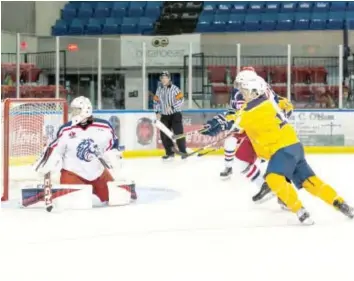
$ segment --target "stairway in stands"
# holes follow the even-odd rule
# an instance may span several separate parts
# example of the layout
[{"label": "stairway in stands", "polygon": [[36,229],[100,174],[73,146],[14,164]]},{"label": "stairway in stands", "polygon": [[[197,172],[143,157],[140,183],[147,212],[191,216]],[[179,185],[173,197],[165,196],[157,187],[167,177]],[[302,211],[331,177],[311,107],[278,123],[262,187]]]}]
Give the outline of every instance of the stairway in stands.
[{"label": "stairway in stands", "polygon": [[160,35],[173,35],[187,33],[193,33],[196,27],[198,19],[203,7],[203,1],[165,1],[164,3],[162,12],[160,16],[155,25],[155,34]]}]

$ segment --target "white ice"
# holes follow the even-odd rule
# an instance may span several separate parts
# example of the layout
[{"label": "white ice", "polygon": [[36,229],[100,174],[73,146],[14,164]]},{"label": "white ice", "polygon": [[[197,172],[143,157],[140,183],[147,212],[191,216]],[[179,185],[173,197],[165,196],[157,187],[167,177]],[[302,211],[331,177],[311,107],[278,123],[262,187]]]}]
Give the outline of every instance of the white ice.
[{"label": "white ice", "polygon": [[[43,210],[12,209],[4,208],[0,213],[0,281],[84,281],[88,280],[117,281],[129,280],[180,281],[190,280],[199,281],[233,281],[264,280],[279,281],[336,280],[345,281],[354,280],[354,223],[319,200],[310,196],[303,190],[298,193],[317,224],[313,226],[300,226],[295,215],[281,210],[274,200],[259,206],[252,204],[251,197],[257,189],[235,174],[231,180],[224,182],[219,179],[219,173],[223,163],[222,157],[207,157],[184,160],[175,159],[174,163],[162,163],[160,159],[128,160],[125,167],[136,180],[142,202],[126,207],[97,208],[87,211],[68,211],[47,213]],[[315,155],[308,158],[316,172],[325,180],[332,185],[350,202],[354,205],[354,188],[352,182],[354,170],[354,157],[350,155]],[[154,194],[153,189],[161,190]]]}]

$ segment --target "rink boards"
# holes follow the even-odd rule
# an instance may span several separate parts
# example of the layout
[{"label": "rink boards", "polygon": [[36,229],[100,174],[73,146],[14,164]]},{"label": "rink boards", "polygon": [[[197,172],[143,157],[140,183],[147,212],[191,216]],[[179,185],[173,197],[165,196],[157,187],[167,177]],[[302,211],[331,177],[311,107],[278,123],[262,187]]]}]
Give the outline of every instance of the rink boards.
[{"label": "rink boards", "polygon": [[[302,142],[305,146],[308,153],[354,153],[354,127],[353,123],[354,117],[354,110],[300,110],[294,112],[289,121],[294,125]],[[95,116],[109,121],[114,129],[120,140],[120,145],[125,146],[125,157],[141,157],[160,156],[164,154],[161,143],[160,134],[153,125],[155,114],[153,111],[105,110],[94,111]],[[187,110],[182,113],[185,132],[200,129],[205,122],[216,114],[224,112],[223,110]],[[21,155],[13,155],[10,158],[10,163],[15,166],[33,163],[36,159],[38,151],[33,150],[26,146],[26,151]],[[197,148],[202,147],[214,141],[218,137],[211,137],[198,134],[186,138],[188,148]],[[52,133],[58,129],[58,123],[51,115],[45,117],[42,123],[43,127],[40,138],[45,137],[53,140],[53,135],[45,136],[48,131]],[[221,148],[210,154],[218,155],[224,153]],[[22,139],[18,134],[14,138],[18,141]],[[29,150],[35,152],[34,155],[28,155]],[[52,127],[52,130],[47,130],[47,127]],[[224,136],[219,134],[218,139]],[[222,147],[222,141],[219,145]],[[21,116],[20,112],[16,113]]]},{"label": "rink boards", "polygon": [[[306,147],[307,152],[312,153],[354,153],[354,126],[351,121],[354,120],[354,110],[299,110],[294,112],[289,121],[290,123],[294,125],[302,142]],[[121,145],[124,145],[126,150],[125,157],[140,157],[159,156],[164,154],[162,147],[159,133],[153,125],[151,121],[155,119],[155,113],[151,111],[107,110],[94,111],[96,116],[110,121],[120,140]],[[226,110],[187,110],[183,112],[184,131],[192,131],[198,129],[208,120],[217,114]],[[187,146],[191,148],[195,148],[204,146],[215,140],[215,137],[211,137],[200,135],[194,135],[187,138]],[[219,149],[212,154],[222,154],[223,150]]]}]

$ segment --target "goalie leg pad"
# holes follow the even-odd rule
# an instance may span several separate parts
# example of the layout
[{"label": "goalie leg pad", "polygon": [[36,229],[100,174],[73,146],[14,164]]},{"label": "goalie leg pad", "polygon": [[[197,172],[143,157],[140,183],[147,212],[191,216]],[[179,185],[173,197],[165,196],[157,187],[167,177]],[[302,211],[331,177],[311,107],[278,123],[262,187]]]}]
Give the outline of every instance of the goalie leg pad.
[{"label": "goalie leg pad", "polygon": [[113,206],[126,205],[130,204],[130,203],[132,199],[136,199],[135,184],[133,183],[112,182],[111,182],[108,182],[109,194],[110,198],[109,205]]}]

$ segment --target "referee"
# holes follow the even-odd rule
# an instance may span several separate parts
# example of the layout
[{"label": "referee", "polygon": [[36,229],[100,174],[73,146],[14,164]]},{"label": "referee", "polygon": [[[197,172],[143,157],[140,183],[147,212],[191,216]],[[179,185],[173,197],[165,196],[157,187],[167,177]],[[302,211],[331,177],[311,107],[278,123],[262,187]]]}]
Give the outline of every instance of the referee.
[{"label": "referee", "polygon": [[[156,113],[156,117],[169,129],[173,131],[175,135],[183,133],[183,127],[181,109],[184,102],[184,98],[183,94],[179,88],[171,82],[171,77],[168,71],[163,71],[160,75],[160,84],[157,89],[156,94],[154,98],[154,109]],[[166,155],[162,157],[165,160],[170,159],[174,157],[173,147],[173,143],[171,139],[166,136],[161,130],[160,133],[161,139],[165,149]],[[181,139],[177,140],[177,145],[180,152],[186,153],[186,142],[185,137]]]}]

